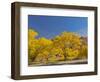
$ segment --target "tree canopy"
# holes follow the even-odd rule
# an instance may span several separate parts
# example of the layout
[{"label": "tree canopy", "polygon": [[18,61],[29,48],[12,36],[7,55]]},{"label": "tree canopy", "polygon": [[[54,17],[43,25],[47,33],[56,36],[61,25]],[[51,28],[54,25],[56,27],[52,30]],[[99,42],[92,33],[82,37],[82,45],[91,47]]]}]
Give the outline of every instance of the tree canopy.
[{"label": "tree canopy", "polygon": [[51,39],[48,39],[44,37],[36,38],[37,35],[38,37],[38,32],[34,31],[36,30],[30,29],[28,31],[28,56],[29,64],[33,63],[38,64],[52,64],[62,61],[72,60],[81,59],[87,58],[87,44],[86,40],[79,35],[75,33],[71,32],[63,32],[60,34]]}]

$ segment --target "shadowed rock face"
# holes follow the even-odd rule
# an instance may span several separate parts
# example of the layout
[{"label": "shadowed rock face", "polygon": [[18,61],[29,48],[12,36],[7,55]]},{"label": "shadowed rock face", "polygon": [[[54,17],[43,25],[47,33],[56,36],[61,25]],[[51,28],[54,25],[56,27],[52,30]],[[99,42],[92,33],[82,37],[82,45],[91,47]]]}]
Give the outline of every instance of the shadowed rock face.
[{"label": "shadowed rock face", "polygon": [[86,43],[88,41],[87,38],[88,37],[81,37],[80,39],[84,40]]},{"label": "shadowed rock face", "polygon": [[86,44],[88,44],[88,40],[87,37],[81,37],[80,39],[82,40],[82,44],[88,45]]}]

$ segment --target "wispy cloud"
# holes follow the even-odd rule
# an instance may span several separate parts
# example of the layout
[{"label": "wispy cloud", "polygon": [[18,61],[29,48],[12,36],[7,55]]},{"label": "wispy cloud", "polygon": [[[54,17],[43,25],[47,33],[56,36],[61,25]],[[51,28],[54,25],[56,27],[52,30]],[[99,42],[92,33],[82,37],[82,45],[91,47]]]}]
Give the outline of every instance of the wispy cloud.
[{"label": "wispy cloud", "polygon": [[86,32],[88,32],[87,29],[88,28],[82,28],[78,30],[77,29],[77,33],[81,35],[82,36],[87,36],[88,33]]}]

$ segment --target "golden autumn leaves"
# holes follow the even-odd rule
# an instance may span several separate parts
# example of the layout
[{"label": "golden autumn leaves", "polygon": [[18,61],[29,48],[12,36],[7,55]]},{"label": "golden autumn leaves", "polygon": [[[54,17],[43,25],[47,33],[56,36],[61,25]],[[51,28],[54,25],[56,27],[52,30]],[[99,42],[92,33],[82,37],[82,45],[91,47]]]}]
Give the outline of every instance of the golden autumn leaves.
[{"label": "golden autumn leaves", "polygon": [[78,35],[74,33],[70,32],[63,32],[59,35],[56,36],[52,39],[48,39],[44,37],[38,38],[35,37],[38,36],[38,33],[32,29],[29,29],[28,32],[28,62],[30,66],[31,64],[34,65],[38,64],[38,65],[40,64],[41,65],[56,64],[57,62],[66,61],[70,60],[70,61],[74,60],[83,59],[87,59],[87,43],[86,38],[82,37],[81,37]]}]

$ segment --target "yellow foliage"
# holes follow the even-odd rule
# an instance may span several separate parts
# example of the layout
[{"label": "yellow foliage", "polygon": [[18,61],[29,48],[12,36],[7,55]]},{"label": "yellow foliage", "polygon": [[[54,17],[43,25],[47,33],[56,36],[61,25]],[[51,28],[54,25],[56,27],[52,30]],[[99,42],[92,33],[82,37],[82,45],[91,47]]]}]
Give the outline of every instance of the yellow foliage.
[{"label": "yellow foliage", "polygon": [[80,46],[81,43],[80,36],[74,33],[68,32],[62,32],[59,36],[55,37],[53,41],[54,41],[54,45],[59,46],[63,48],[71,48],[75,46]]},{"label": "yellow foliage", "polygon": [[87,58],[87,44],[86,44],[87,42],[85,40],[81,39],[81,38],[78,34],[70,32],[63,32],[59,35],[58,35],[52,39],[48,39],[44,37],[38,38],[35,37],[39,34],[37,32],[32,29],[29,29],[28,32],[28,53],[29,63],[32,63],[33,62],[37,64],[52,64],[62,61],[72,60],[76,59],[80,59]]},{"label": "yellow foliage", "polygon": [[79,53],[79,51],[77,50],[72,49],[68,48],[65,49],[66,54],[64,55],[66,55],[66,59],[71,60],[76,59],[78,57]]},{"label": "yellow foliage", "polygon": [[36,37],[36,36],[39,34],[32,29],[30,29],[28,30],[28,34],[29,40],[31,37],[31,39]]},{"label": "yellow foliage", "polygon": [[34,38],[38,35],[38,33],[31,29],[29,29],[28,32],[28,53],[29,63],[33,60],[36,55],[35,53],[36,51],[37,39]]},{"label": "yellow foliage", "polygon": [[48,61],[48,53],[49,52],[45,51],[43,52],[42,52],[38,54],[37,55],[34,61],[35,61],[36,64],[47,64],[48,63],[47,59]]},{"label": "yellow foliage", "polygon": [[81,49],[80,50],[79,58],[85,58],[86,60],[88,53],[87,45],[82,45]]},{"label": "yellow foliage", "polygon": [[50,52],[48,60],[50,63],[58,61],[63,60],[65,59],[63,53],[62,49],[58,48],[52,48]]},{"label": "yellow foliage", "polygon": [[52,41],[47,39],[43,37],[38,39],[38,44],[41,46],[47,46],[52,44]]}]

